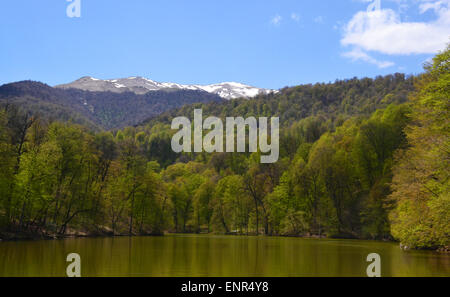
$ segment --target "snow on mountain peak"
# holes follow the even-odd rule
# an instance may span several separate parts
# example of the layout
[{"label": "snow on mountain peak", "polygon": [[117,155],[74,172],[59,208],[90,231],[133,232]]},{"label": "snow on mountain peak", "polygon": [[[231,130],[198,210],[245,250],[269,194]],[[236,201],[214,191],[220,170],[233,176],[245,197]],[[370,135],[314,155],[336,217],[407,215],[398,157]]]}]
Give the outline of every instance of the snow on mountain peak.
[{"label": "snow on mountain peak", "polygon": [[215,94],[227,100],[244,97],[245,98],[251,98],[256,96],[259,94],[268,94],[272,92],[279,92],[274,90],[258,88],[235,82],[226,82],[208,85],[186,85],[169,82],[158,82],[142,77],[135,76],[126,78],[103,80],[87,76],[89,77],[83,77],[71,83],[57,86],[55,87],[64,88],[73,88],[92,91],[128,92],[126,91],[142,94],[152,91],[175,89],[184,90],[200,90]]}]

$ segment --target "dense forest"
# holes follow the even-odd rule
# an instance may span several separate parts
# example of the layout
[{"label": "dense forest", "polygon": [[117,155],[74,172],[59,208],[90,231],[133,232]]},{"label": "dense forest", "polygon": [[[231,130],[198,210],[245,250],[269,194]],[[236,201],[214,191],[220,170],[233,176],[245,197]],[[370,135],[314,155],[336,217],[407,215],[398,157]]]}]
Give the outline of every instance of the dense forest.
[{"label": "dense forest", "polygon": [[106,129],[117,129],[138,124],[151,117],[171,109],[194,103],[219,102],[224,101],[219,96],[202,91],[192,90],[168,90],[154,91],[143,94],[136,94],[132,92],[119,93],[109,92],[93,92],[76,89],[66,89],[54,88],[40,82],[28,81],[23,81],[0,86],[0,105],[12,104],[21,107],[22,111],[47,119],[65,122],[70,121],[98,131]]},{"label": "dense forest", "polygon": [[[423,75],[407,77],[398,74],[375,78],[343,80],[328,84],[306,85],[282,89],[279,94],[262,95],[251,100],[241,99],[224,102],[191,104],[162,114],[138,126],[111,131],[96,131],[86,126],[38,117],[13,104],[3,105],[0,114],[0,235],[6,238],[22,233],[56,236],[72,234],[127,234],[136,235],[178,232],[297,236],[314,236],[398,240],[406,248],[449,249],[450,227],[449,164],[450,50],[436,56]],[[255,117],[280,117],[280,160],[273,164],[260,164],[259,153],[191,153],[175,154],[170,147],[172,135],[176,132],[170,129],[171,118],[180,115],[192,117],[194,108],[202,108],[205,115]]]}]

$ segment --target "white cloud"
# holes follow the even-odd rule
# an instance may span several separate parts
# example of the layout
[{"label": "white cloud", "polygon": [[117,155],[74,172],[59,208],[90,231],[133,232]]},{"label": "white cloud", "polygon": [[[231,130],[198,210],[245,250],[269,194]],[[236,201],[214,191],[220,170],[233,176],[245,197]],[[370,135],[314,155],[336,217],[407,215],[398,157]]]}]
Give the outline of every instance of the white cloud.
[{"label": "white cloud", "polygon": [[282,17],[278,14],[276,15],[271,19],[270,23],[275,26],[279,26],[282,20]]},{"label": "white cloud", "polygon": [[343,54],[343,56],[351,59],[354,61],[359,61],[359,60],[375,65],[380,68],[386,68],[391,67],[395,65],[395,63],[388,61],[380,61],[374,58],[359,48],[354,48],[354,49],[350,51]]},{"label": "white cloud", "polygon": [[354,15],[345,28],[341,44],[345,46],[351,46],[355,49],[366,52],[371,51],[391,55],[430,54],[434,54],[443,49],[449,41],[450,33],[450,0],[420,0],[419,11],[423,13],[429,10],[433,10],[436,15],[436,19],[429,22],[402,22],[398,13],[390,9],[383,9],[369,12],[365,11],[361,11]]},{"label": "white cloud", "polygon": [[299,22],[300,20],[300,16],[296,13],[292,13],[291,15],[291,19],[295,21],[295,22]]}]

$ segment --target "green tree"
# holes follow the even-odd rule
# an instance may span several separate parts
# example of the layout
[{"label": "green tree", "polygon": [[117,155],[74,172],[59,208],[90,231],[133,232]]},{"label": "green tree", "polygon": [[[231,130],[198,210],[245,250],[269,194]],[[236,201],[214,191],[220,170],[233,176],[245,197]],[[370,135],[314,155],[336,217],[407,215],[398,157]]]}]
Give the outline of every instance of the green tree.
[{"label": "green tree", "polygon": [[426,65],[426,73],[417,80],[417,92],[412,98],[413,109],[411,122],[406,129],[409,148],[399,153],[398,162],[394,168],[393,191],[391,197],[396,203],[395,210],[391,212],[392,233],[403,245],[413,248],[439,248],[448,249],[450,245],[450,206],[449,195],[450,139],[450,48],[448,47],[445,51],[437,55],[430,64]]}]

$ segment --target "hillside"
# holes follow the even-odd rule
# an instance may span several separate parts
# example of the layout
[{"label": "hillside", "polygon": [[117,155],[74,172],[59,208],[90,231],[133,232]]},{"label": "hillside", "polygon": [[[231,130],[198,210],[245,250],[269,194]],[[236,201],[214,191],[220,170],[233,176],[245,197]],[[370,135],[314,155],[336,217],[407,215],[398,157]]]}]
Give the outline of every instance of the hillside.
[{"label": "hillside", "polygon": [[303,85],[285,88],[276,93],[260,94],[251,99],[243,99],[224,100],[220,96],[200,90],[174,89],[157,90],[140,94],[133,92],[89,91],[71,88],[53,87],[39,82],[25,81],[0,86],[0,104],[16,104],[24,110],[51,120],[70,121],[99,130],[119,129],[128,126],[160,122],[167,124],[172,117],[183,115],[192,116],[193,109],[201,105],[205,113],[222,117],[231,116],[279,116],[282,123],[291,123],[313,115],[320,115],[330,118],[369,114],[378,108],[384,107],[391,103],[399,103],[407,101],[407,94],[413,89],[413,77],[406,77],[401,73],[382,77],[344,80],[326,84]]},{"label": "hillside", "polygon": [[328,119],[344,118],[355,115],[369,115],[377,109],[386,107],[392,103],[399,104],[407,101],[409,93],[414,90],[414,77],[398,73],[392,75],[380,76],[374,79],[370,78],[338,80],[333,83],[323,83],[302,85],[281,89],[279,93],[257,96],[250,100],[239,99],[217,103],[187,105],[180,108],[167,111],[160,115],[148,120],[145,124],[170,123],[171,119],[178,116],[186,116],[191,117],[195,108],[202,108],[204,114],[217,116],[223,118],[230,116],[240,116],[244,117],[257,116],[280,117],[280,121],[285,127],[299,120],[312,116],[322,116]]},{"label": "hillside", "polygon": [[53,88],[43,83],[30,81],[24,81],[0,86],[0,104],[14,104],[19,106],[25,111],[53,120],[70,121],[97,129],[115,129],[137,124],[150,117],[154,116],[171,109],[198,102],[219,102],[223,100],[218,96],[204,91],[194,90],[172,90],[156,91],[143,94],[136,94],[132,92],[117,93],[111,92],[93,92],[76,89],[67,89]]}]

